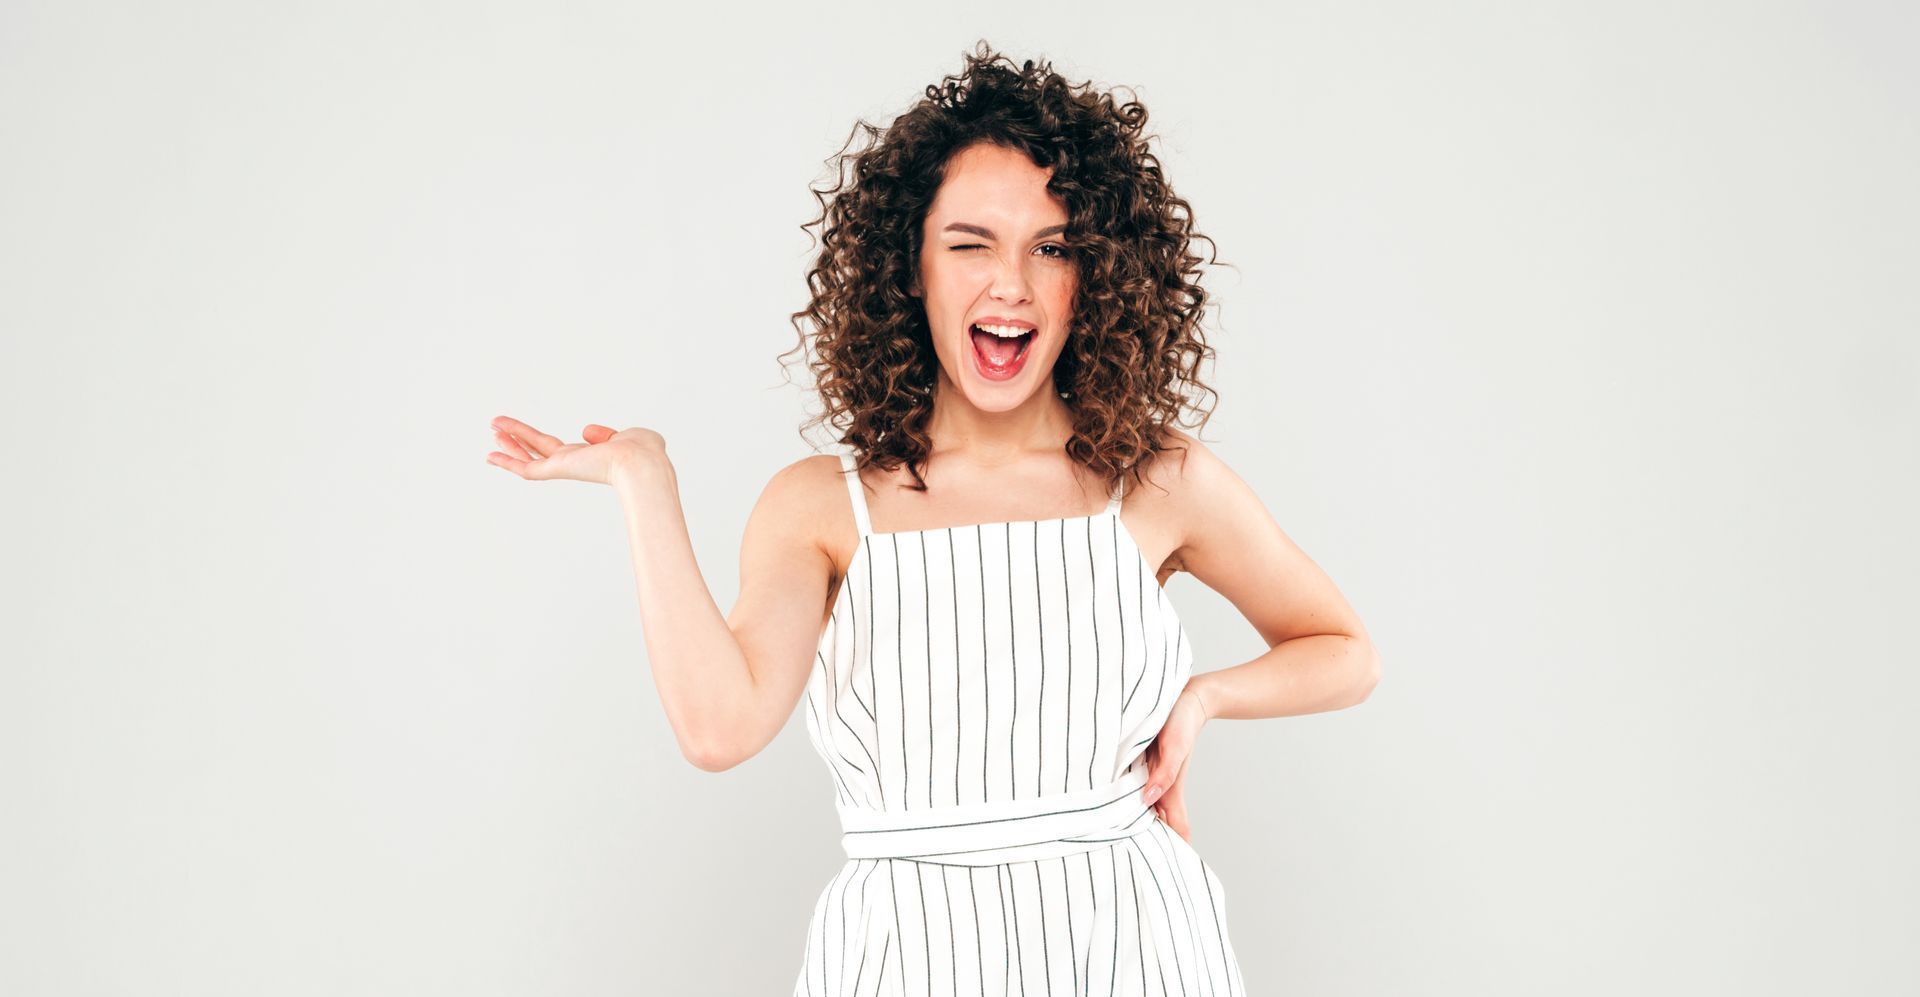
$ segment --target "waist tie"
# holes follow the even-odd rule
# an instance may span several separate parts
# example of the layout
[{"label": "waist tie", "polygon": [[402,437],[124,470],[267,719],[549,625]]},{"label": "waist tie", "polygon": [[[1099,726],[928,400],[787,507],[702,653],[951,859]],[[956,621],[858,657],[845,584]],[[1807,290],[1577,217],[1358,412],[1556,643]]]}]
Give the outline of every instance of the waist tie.
[{"label": "waist tie", "polygon": [[1010,800],[902,810],[877,810],[836,803],[843,831],[842,844],[849,858],[901,858],[949,864],[979,866],[1031,860],[1081,852],[1143,832],[1153,826],[1153,808],[1142,800],[1140,791],[1147,779],[1147,766],[1141,761],[1110,784],[1089,789]]}]

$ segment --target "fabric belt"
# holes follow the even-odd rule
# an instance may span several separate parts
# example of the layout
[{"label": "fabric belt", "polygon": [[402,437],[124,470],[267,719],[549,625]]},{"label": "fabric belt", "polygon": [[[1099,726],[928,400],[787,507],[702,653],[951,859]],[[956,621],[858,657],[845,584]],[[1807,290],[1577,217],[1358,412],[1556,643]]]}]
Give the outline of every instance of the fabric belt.
[{"label": "fabric belt", "polygon": [[1011,800],[903,810],[877,810],[836,803],[843,831],[842,844],[849,858],[900,858],[947,864],[979,866],[1017,862],[1081,852],[1146,831],[1154,825],[1153,807],[1143,802],[1140,791],[1148,777],[1145,762],[1134,765],[1111,784],[1090,789]]}]

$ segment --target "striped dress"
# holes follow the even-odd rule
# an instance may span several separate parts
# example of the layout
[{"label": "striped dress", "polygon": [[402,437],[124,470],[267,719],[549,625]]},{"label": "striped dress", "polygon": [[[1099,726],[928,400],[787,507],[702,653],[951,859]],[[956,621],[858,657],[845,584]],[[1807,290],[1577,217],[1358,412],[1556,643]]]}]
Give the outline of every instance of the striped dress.
[{"label": "striped dress", "polygon": [[860,540],[823,631],[804,696],[810,741],[829,767],[847,861],[816,898],[794,990],[796,997],[1118,995],[1234,997],[1245,992],[1226,926],[1224,888],[1213,870],[1142,801],[1147,749],[1191,675],[1192,652],[1172,605],[1121,520],[1121,489],[1097,515],[874,533],[852,453],[840,455]]}]

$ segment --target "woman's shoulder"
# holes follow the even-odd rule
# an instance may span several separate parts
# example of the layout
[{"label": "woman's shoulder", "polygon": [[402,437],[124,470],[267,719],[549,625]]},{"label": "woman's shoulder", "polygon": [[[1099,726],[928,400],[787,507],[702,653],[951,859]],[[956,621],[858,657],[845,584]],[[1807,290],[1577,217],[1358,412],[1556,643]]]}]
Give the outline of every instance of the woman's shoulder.
[{"label": "woman's shoulder", "polygon": [[842,460],[838,453],[817,453],[801,457],[777,469],[764,487],[753,517],[781,534],[787,544],[813,546],[838,563],[849,538],[857,536]]},{"label": "woman's shoulder", "polygon": [[1146,487],[1128,498],[1129,518],[1139,522],[1143,545],[1166,553],[1159,575],[1163,583],[1173,572],[1187,570],[1187,555],[1211,518],[1228,513],[1232,503],[1223,500],[1244,490],[1245,485],[1214,449],[1192,434],[1172,425],[1158,428],[1156,456],[1140,471]]},{"label": "woman's shoulder", "polygon": [[1166,425],[1157,428],[1158,452],[1143,470],[1143,478],[1168,500],[1180,506],[1201,499],[1233,473],[1218,453],[1201,440],[1176,426]]},{"label": "woman's shoulder", "polygon": [[837,505],[845,513],[847,489],[841,456],[837,453],[817,453],[801,457],[777,469],[764,487],[763,501],[776,503],[798,519],[817,519],[825,513],[829,518]]}]

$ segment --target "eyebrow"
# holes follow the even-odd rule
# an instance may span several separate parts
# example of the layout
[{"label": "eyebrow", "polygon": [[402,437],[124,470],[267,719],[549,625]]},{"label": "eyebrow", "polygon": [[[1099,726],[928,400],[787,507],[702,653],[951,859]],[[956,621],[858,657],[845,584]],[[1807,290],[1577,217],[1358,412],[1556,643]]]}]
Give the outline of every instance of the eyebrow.
[{"label": "eyebrow", "polygon": [[[985,227],[963,222],[954,222],[947,225],[942,231],[962,231],[990,239],[997,239],[996,233]],[[1039,238],[1064,232],[1065,225],[1061,224],[1040,229],[1034,233],[1034,238]]]}]

